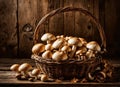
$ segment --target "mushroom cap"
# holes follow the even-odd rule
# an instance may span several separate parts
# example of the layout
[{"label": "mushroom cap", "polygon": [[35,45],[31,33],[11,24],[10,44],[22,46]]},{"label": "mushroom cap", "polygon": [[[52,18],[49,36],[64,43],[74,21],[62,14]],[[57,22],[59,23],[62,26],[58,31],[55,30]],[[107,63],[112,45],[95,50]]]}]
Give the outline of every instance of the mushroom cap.
[{"label": "mushroom cap", "polygon": [[87,48],[83,46],[79,48],[76,52],[77,55],[80,54],[86,53],[87,52]]},{"label": "mushroom cap", "polygon": [[56,61],[61,61],[62,57],[62,55],[63,53],[59,51],[57,51],[52,55],[52,59]]},{"label": "mushroom cap", "polygon": [[56,38],[53,34],[49,33],[45,33],[41,38],[42,42],[43,41],[51,40],[50,41],[57,39]]},{"label": "mushroom cap", "polygon": [[83,45],[86,45],[87,43],[87,41],[83,38],[79,38],[79,39]]},{"label": "mushroom cap", "polygon": [[63,53],[62,56],[61,56],[63,61],[67,60],[68,59],[68,55],[65,53]]},{"label": "mushroom cap", "polygon": [[45,45],[41,43],[39,43],[35,44],[32,48],[32,53],[37,54],[38,54],[44,51],[45,49]]},{"label": "mushroom cap", "polygon": [[68,41],[69,46],[70,45],[74,45],[78,44],[78,38],[75,37],[71,37]]},{"label": "mushroom cap", "polygon": [[63,51],[66,51],[70,52],[72,49],[68,46],[66,45],[62,47],[61,50],[61,51],[65,52]]},{"label": "mushroom cap", "polygon": [[28,71],[32,69],[32,66],[31,65],[27,63],[24,63],[20,65],[18,69],[20,71]]},{"label": "mushroom cap", "polygon": [[52,52],[48,50],[46,51],[42,54],[43,59],[44,58],[52,58]]},{"label": "mushroom cap", "polygon": [[86,47],[91,50],[100,51],[101,51],[101,47],[99,45],[96,41],[92,41],[88,43],[87,43]]},{"label": "mushroom cap", "polygon": [[56,49],[60,47],[64,41],[64,39],[57,39],[52,45],[52,47]]},{"label": "mushroom cap", "polygon": [[48,44],[46,45],[45,46],[45,50],[52,50],[53,48],[52,49],[52,44]]},{"label": "mushroom cap", "polygon": [[20,65],[18,64],[13,64],[10,68],[10,70],[15,71],[17,72]]},{"label": "mushroom cap", "polygon": [[34,69],[33,69],[31,73],[34,77],[35,76],[39,75],[41,71],[39,70],[41,69],[36,69],[38,68]]}]

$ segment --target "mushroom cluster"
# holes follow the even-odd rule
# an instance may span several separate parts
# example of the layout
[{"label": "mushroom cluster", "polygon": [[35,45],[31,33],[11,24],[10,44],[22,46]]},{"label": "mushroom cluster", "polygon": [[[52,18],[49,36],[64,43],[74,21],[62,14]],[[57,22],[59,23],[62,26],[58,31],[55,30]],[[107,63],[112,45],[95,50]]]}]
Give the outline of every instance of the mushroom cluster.
[{"label": "mushroom cluster", "polygon": [[15,77],[19,80],[25,80],[34,81],[38,80],[43,81],[47,81],[48,80],[48,76],[44,74],[41,74],[41,70],[37,68],[33,68],[29,63],[22,63],[24,64],[19,65],[21,64],[13,64],[10,68],[10,70],[14,71],[15,73],[16,71]]},{"label": "mushroom cluster", "polygon": [[41,41],[43,41],[43,43],[39,43],[35,44],[32,48],[32,52],[34,55],[38,55],[45,59],[50,59],[57,62],[64,61],[71,59],[75,59],[80,61],[84,61],[90,59],[95,58],[97,54],[101,52],[101,48],[99,44],[95,41],[93,41],[87,42],[84,38],[69,36],[60,35],[56,36],[50,33],[46,33],[41,37]]}]

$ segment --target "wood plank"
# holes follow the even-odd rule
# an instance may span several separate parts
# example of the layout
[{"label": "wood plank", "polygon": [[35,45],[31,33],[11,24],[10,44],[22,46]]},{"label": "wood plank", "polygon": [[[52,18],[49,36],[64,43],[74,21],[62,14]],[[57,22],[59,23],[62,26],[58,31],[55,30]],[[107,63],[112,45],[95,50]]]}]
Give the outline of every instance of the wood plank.
[{"label": "wood plank", "polygon": [[[120,52],[118,47],[119,47],[120,40],[117,38],[116,37],[116,32],[119,32],[118,23],[117,25],[118,21],[117,17],[120,17],[116,14],[120,13],[117,11],[117,3],[120,3],[118,1],[120,0],[115,0],[118,2],[116,2],[112,0],[105,0],[105,29],[107,40],[107,44],[109,55],[114,56],[120,55],[119,54]],[[114,43],[115,42],[117,43]]]},{"label": "wood plank", "polygon": [[13,57],[17,56],[17,48],[18,50],[17,43],[18,45],[17,39],[18,41],[17,36],[17,18],[16,14],[17,8],[17,0],[10,0],[12,1],[6,0],[0,0],[0,57]]},{"label": "wood plank", "polygon": [[[57,14],[51,17],[49,21],[49,32],[50,32],[55,35],[59,35],[63,34],[63,29],[64,31],[63,26],[63,22],[64,24],[63,19],[63,13],[59,13],[61,14]],[[49,4],[50,2],[49,7],[49,11],[51,11],[61,7],[63,7],[63,2],[65,1],[61,0],[49,0]]]},{"label": "wood plank", "polygon": [[0,86],[9,86],[7,85],[14,87],[12,86],[16,86],[23,87],[23,85],[26,87],[26,86],[29,87],[27,86],[31,87],[36,86],[34,87],[38,86],[47,87],[47,86],[52,87],[66,87],[67,86],[78,87],[82,86],[87,87],[94,87],[92,86],[99,87],[116,87],[120,86],[120,82],[114,82],[100,83],[91,82],[83,83],[78,82],[76,83],[72,83],[69,81],[63,81],[59,83],[57,82],[42,82],[38,80],[34,82],[29,81],[25,80],[17,80],[15,77],[15,72],[9,71],[0,71]]},{"label": "wood plank", "polygon": [[[90,20],[88,16],[81,14],[83,13],[76,12],[75,15],[75,34],[78,36],[83,37],[88,40],[96,40],[97,36],[99,37],[98,34],[99,36],[98,30],[96,28],[95,24]],[[94,15],[93,12],[94,14],[94,0],[81,0],[81,2],[78,0],[75,4],[76,7],[79,7],[85,9],[90,12],[90,13]]]},{"label": "wood plank", "polygon": [[[75,28],[75,24],[73,23],[75,23],[74,19],[75,21],[75,16],[74,12],[67,12],[65,13],[64,14],[64,35],[73,36],[75,36],[75,30],[74,32]],[[65,7],[69,6],[74,7],[74,0],[64,0],[64,6],[67,6]]]},{"label": "wood plank", "polygon": [[[36,26],[38,23],[42,18],[44,16],[49,12],[49,9],[48,0],[37,0],[37,10],[36,8],[37,12],[36,22]],[[46,21],[44,24],[44,27],[43,25],[39,31],[39,35],[38,42],[42,42],[41,41],[40,39],[42,35],[46,32],[48,32],[49,27],[49,23],[48,22],[50,21]]]},{"label": "wood plank", "polygon": [[32,40],[34,30],[36,25],[35,22],[36,24],[37,12],[37,0],[18,0],[18,15],[19,31],[19,57],[28,57],[28,59],[31,55],[31,49],[33,45],[33,38]]}]

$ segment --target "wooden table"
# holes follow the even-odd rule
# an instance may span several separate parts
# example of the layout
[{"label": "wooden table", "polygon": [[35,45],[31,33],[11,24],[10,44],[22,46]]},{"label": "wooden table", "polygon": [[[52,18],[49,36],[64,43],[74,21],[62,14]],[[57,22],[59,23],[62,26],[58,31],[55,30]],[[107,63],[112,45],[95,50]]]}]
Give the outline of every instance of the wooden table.
[{"label": "wooden table", "polygon": [[79,83],[80,82],[76,83],[72,83],[68,81],[60,82],[62,83],[52,82],[47,82],[35,81],[37,82],[23,81],[17,80],[15,77],[15,72],[9,70],[9,68],[12,64],[17,63],[21,64],[25,62],[29,63],[33,66],[35,66],[34,61],[30,59],[16,59],[18,58],[11,59],[7,58],[3,58],[1,59],[0,60],[0,87],[6,87],[4,86],[15,87],[35,87],[33,86],[38,87],[38,86],[41,87],[64,87],[68,86],[73,87],[82,87],[80,86],[85,87],[119,87],[120,85],[120,65],[119,63],[120,61],[112,61],[114,66],[115,66],[116,71],[114,76],[115,76],[114,80],[113,82],[103,83]]}]

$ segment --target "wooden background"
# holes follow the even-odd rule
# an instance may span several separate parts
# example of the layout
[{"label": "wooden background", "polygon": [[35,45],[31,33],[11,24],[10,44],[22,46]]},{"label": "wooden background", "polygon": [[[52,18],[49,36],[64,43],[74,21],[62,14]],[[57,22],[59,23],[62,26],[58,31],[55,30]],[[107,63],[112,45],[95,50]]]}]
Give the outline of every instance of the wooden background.
[{"label": "wooden background", "polygon": [[[77,7],[81,7],[88,10],[90,12],[99,20],[104,29],[107,39],[107,44],[108,56],[114,59],[120,57],[120,38],[119,40],[120,34],[120,7],[120,0],[0,0],[0,57],[4,57],[9,58],[7,57],[14,58],[30,58],[31,54],[31,49],[33,45],[33,36],[34,30],[37,24],[42,17],[49,12],[57,8],[61,7],[70,6]],[[98,31],[96,30],[96,26],[92,26],[92,25],[89,20],[78,12],[74,13],[75,12],[70,12],[64,14],[56,15],[46,22],[44,27],[40,32],[40,37],[43,33],[48,32],[50,32],[56,35],[59,34],[69,35],[78,36],[85,35],[85,37],[96,38],[94,39],[99,39]]]}]

